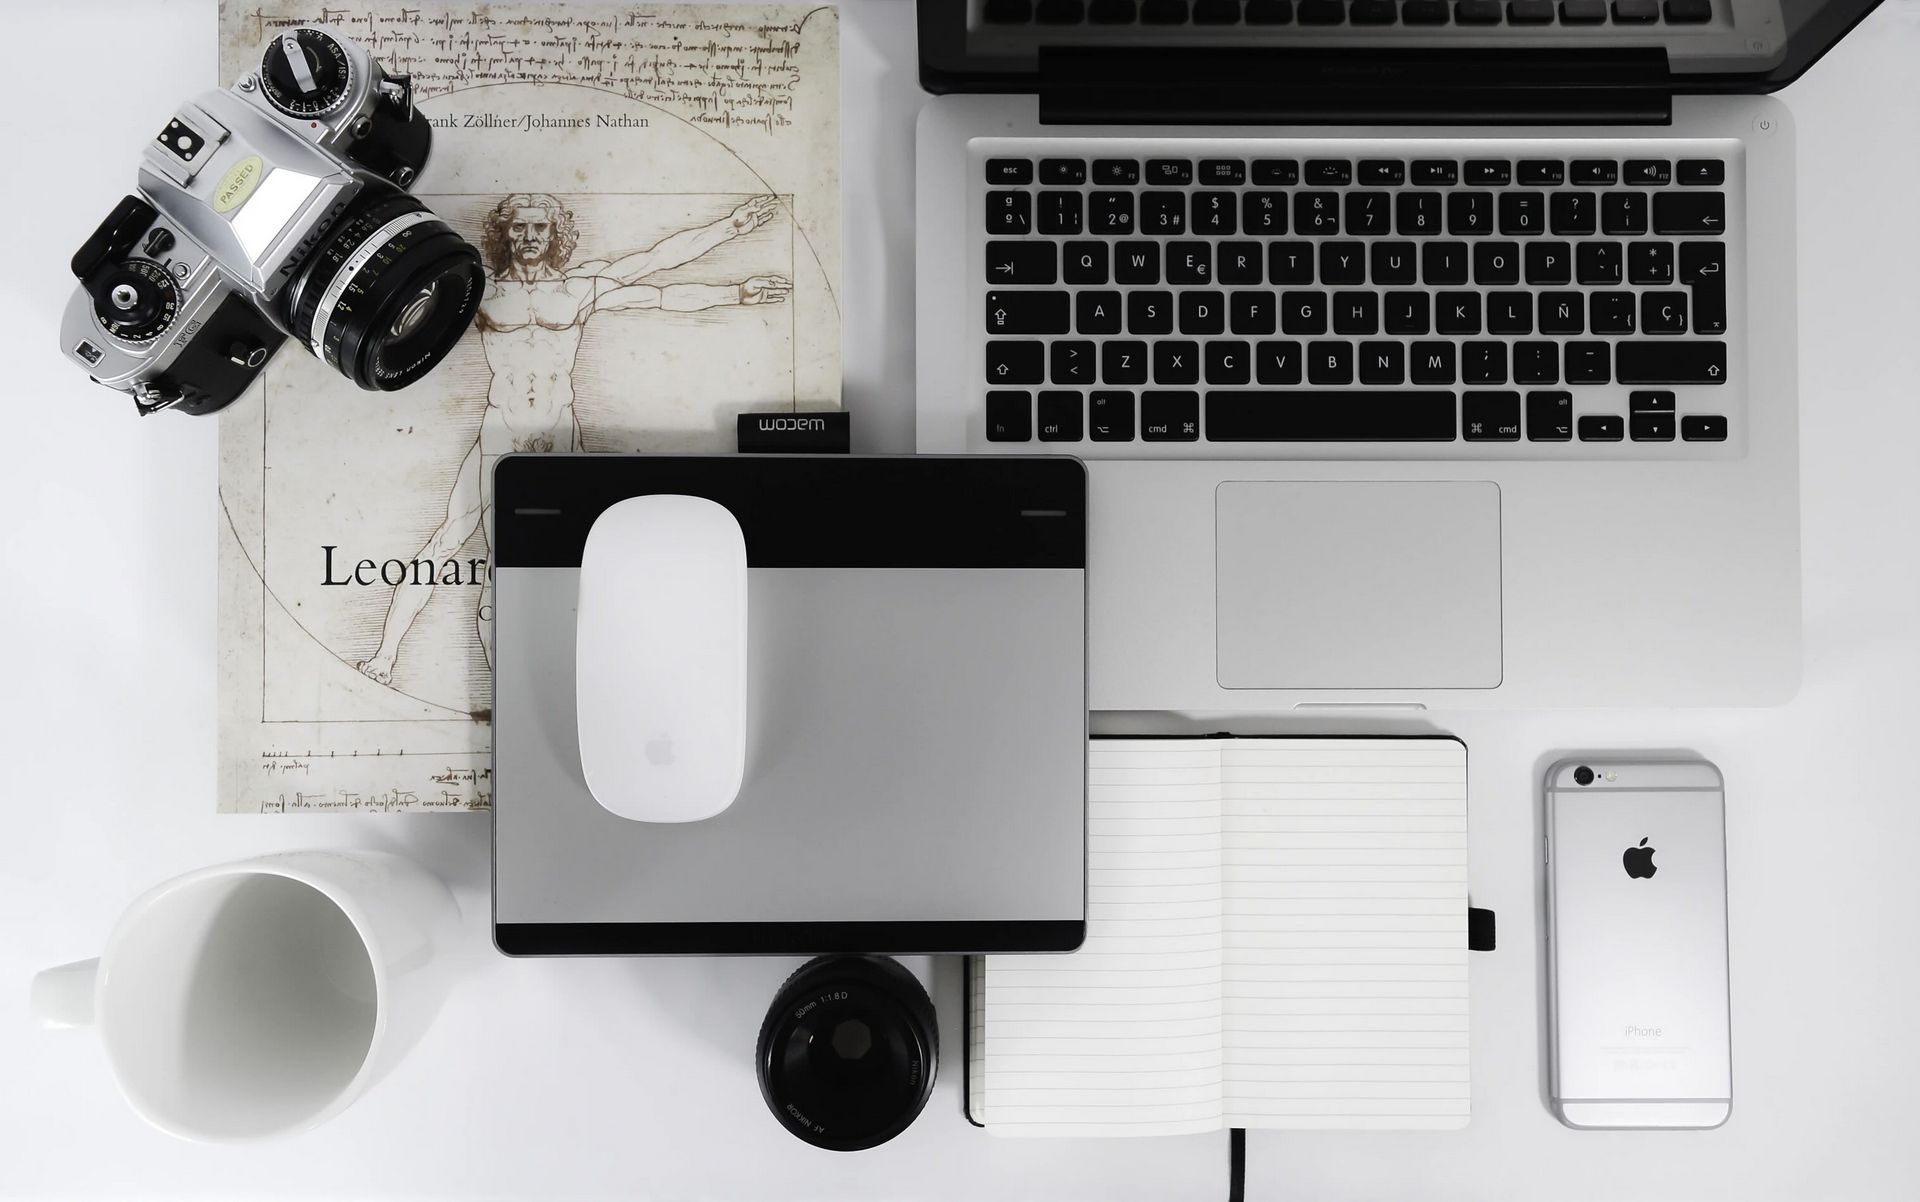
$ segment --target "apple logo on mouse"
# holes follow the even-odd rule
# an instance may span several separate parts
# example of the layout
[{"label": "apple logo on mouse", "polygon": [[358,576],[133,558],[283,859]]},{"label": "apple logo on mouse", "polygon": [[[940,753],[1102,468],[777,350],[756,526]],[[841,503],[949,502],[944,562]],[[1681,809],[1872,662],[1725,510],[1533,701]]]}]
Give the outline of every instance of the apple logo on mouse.
[{"label": "apple logo on mouse", "polygon": [[1637,879],[1650,878],[1658,871],[1653,859],[1656,849],[1647,846],[1649,839],[1644,837],[1637,846],[1628,848],[1623,854],[1622,860],[1628,877]]},{"label": "apple logo on mouse", "polygon": [[649,740],[645,745],[644,752],[649,763],[658,766],[671,766],[675,761],[675,743],[672,738],[661,736]]}]

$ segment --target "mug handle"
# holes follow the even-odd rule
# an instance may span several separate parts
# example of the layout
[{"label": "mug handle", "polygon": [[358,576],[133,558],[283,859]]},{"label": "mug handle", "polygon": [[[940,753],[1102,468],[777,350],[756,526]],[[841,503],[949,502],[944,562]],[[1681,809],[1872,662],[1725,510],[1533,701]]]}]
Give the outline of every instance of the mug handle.
[{"label": "mug handle", "polygon": [[94,1023],[95,992],[99,960],[95,958],[45,970],[35,976],[31,987],[30,1010],[43,1028],[54,1029],[89,1027]]}]

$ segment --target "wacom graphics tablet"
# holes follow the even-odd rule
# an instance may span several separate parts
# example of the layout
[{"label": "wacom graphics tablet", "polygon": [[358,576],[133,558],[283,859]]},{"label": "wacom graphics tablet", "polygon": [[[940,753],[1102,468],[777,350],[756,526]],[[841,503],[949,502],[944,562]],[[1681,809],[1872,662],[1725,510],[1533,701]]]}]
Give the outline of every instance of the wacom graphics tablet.
[{"label": "wacom graphics tablet", "polygon": [[[582,954],[1067,951],[1083,940],[1086,915],[1086,472],[1074,458],[519,455],[502,458],[495,473],[494,928],[497,946],[510,955]],[[620,500],[657,493],[707,498],[730,510],[744,535],[748,573],[746,770],[736,800],[710,819],[666,823],[624,819],[598,803],[582,777],[576,701],[576,609],[583,549],[596,517]]]}]

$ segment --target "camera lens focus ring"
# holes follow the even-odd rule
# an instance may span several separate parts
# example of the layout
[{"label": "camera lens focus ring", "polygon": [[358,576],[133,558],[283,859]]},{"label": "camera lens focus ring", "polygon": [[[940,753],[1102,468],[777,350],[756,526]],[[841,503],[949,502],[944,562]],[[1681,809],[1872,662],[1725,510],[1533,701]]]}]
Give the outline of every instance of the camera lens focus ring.
[{"label": "camera lens focus ring", "polygon": [[1573,775],[1574,782],[1581,786],[1591,785],[1595,778],[1595,773],[1590,767],[1582,765],[1575,768]]},{"label": "camera lens focus ring", "polygon": [[365,389],[386,391],[404,387],[424,376],[443,359],[471,323],[485,284],[479,253],[417,199],[395,190],[372,187],[354,202],[304,266],[300,276],[285,294],[292,304],[288,325],[313,353]]},{"label": "camera lens focus ring", "polygon": [[827,1150],[854,1151],[874,1147],[895,1137],[914,1121],[930,1096],[938,1060],[938,1031],[932,1003],[914,975],[888,957],[832,954],[809,961],[785,980],[761,1026],[756,1051],[756,1069],[762,1095],[773,1115],[796,1137]]}]

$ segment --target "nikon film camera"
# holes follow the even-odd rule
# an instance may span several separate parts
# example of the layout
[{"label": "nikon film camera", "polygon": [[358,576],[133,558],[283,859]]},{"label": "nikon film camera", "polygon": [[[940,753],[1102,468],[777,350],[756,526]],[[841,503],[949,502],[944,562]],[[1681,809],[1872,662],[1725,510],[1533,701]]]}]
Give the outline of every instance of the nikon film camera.
[{"label": "nikon film camera", "polygon": [[144,151],[136,193],[123,199],[71,260],[80,285],[62,317],[62,349],[100,384],[132,394],[141,415],[169,408],[196,415],[215,412],[240,397],[289,334],[362,388],[387,391],[411,385],[437,365],[472,322],[485,283],[480,254],[406,191],[426,163],[431,140],[430,123],[413,109],[410,79],[388,74],[362,46],[323,25],[288,29],[268,42],[259,67],[227,91],[209,91],[185,103]]}]

